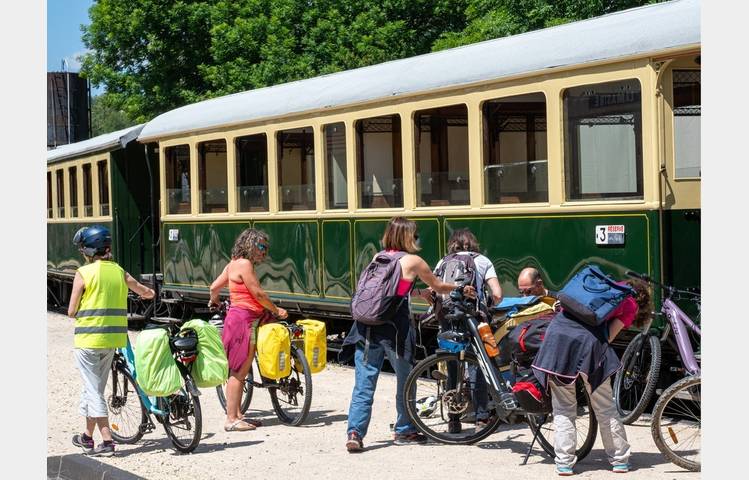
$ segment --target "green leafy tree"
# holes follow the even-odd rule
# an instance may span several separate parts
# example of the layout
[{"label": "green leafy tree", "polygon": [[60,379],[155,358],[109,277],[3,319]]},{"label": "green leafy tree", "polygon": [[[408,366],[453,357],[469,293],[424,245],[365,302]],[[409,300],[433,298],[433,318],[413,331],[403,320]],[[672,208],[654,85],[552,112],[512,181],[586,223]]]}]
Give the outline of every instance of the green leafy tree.
[{"label": "green leafy tree", "polygon": [[120,107],[121,102],[113,95],[109,93],[104,93],[92,98],[91,109],[92,136],[96,136],[122,129],[136,124],[136,122],[132,121]]},{"label": "green leafy tree", "polygon": [[262,0],[98,0],[89,10],[91,24],[82,27],[84,44],[91,50],[82,60],[82,73],[98,86],[105,85],[114,104],[136,122],[145,121],[164,111],[208,98],[379,63],[590,17],[650,2],[641,0]]},{"label": "green leafy tree", "polygon": [[441,50],[501,37],[554,26],[598,16],[651,3],[658,3],[659,0],[471,0],[465,10],[466,27],[460,31],[445,31],[433,45],[433,50]]}]

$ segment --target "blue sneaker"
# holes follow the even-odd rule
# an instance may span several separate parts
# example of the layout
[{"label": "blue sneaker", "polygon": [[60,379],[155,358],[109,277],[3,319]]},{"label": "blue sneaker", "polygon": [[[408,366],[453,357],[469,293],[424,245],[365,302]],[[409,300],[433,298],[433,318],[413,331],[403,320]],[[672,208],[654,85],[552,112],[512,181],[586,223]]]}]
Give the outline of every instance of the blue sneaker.
[{"label": "blue sneaker", "polygon": [[614,465],[611,470],[615,473],[628,473],[629,471],[630,465],[628,464],[621,464],[617,465]]},{"label": "blue sneaker", "polygon": [[557,466],[556,469],[556,473],[560,476],[570,476],[574,475],[573,469],[571,467]]}]

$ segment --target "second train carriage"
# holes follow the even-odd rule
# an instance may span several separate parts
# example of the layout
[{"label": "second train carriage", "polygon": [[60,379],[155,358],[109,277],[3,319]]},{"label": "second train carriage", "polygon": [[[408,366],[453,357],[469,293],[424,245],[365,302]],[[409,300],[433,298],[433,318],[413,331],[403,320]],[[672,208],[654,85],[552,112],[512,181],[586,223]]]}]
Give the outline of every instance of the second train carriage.
[{"label": "second train carriage", "polygon": [[404,214],[418,222],[423,256],[433,266],[445,252],[446,240],[454,228],[469,227],[477,236],[484,252],[493,262],[506,295],[516,294],[515,279],[521,268],[536,265],[550,289],[558,289],[580,265],[593,260],[618,276],[628,269],[644,272],[682,288],[699,288],[700,174],[700,42],[699,1],[679,0],[459,48],[209,100],[170,111],[145,124],[137,141],[153,145],[151,162],[158,158],[160,235],[159,252],[164,294],[186,304],[205,304],[210,283],[226,264],[234,237],[249,225],[268,231],[272,244],[268,261],[258,268],[263,287],[284,307],[330,319],[349,317],[349,302],[359,273],[376,251],[387,219]]}]

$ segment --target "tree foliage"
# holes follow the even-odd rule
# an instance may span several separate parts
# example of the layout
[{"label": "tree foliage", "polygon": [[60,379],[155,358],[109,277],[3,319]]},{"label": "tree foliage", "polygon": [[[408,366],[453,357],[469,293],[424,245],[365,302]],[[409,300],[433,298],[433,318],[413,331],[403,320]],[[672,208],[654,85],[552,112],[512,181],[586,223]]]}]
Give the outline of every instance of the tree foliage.
[{"label": "tree foliage", "polygon": [[111,102],[136,121],[145,121],[164,111],[207,98],[379,63],[590,17],[650,2],[646,0],[356,0],[131,0],[99,0],[89,9],[91,24],[82,27],[84,44],[91,50],[83,59],[82,74],[88,76],[94,85],[105,85]]},{"label": "tree foliage", "polygon": [[126,113],[119,108],[119,102],[110,94],[104,93],[92,98],[91,109],[92,136],[96,136],[122,129],[137,124],[129,119]]}]

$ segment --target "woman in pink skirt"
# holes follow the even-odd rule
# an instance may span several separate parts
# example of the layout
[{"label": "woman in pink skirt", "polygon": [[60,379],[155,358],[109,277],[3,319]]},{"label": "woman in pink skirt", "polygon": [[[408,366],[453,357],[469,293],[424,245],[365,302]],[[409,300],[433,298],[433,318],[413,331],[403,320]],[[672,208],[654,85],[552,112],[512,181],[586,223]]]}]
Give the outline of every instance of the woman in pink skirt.
[{"label": "woman in pink skirt", "polygon": [[225,318],[222,339],[229,363],[229,376],[226,387],[226,408],[227,416],[224,429],[228,431],[241,431],[254,430],[259,423],[245,420],[240,410],[240,405],[244,382],[251,368],[255,352],[257,328],[260,324],[272,321],[272,316],[281,319],[287,318],[287,312],[282,308],[276,307],[267,294],[261,287],[254,270],[255,265],[265,260],[269,246],[268,235],[264,232],[250,228],[243,231],[236,240],[231,253],[231,260],[211,285],[209,306],[219,304],[219,292],[228,285],[230,294],[230,308]]}]

